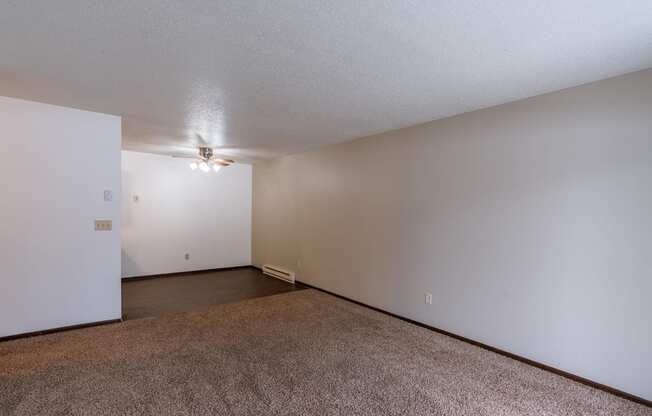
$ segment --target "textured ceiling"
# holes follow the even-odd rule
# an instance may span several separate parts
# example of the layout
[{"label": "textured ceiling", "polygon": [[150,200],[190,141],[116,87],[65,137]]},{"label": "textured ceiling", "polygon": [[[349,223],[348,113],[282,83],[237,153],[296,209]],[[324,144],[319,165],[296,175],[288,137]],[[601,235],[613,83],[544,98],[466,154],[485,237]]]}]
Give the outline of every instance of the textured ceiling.
[{"label": "textured ceiling", "polygon": [[423,1],[413,0],[219,1],[127,0],[5,0],[0,3],[0,94],[120,115],[124,118],[123,148],[155,152],[177,152],[193,142],[195,132],[203,135],[223,153],[243,160],[282,155],[439,118],[642,69],[652,67],[652,2],[648,0],[492,0]]}]

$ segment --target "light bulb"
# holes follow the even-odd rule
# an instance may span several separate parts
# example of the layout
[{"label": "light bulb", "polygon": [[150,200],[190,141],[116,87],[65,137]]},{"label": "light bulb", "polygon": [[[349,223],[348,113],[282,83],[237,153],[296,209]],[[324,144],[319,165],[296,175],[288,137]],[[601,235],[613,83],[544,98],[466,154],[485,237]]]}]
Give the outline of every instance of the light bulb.
[{"label": "light bulb", "polygon": [[221,168],[221,166],[217,164],[213,164],[212,167],[214,171],[215,172],[219,172],[219,171]]},{"label": "light bulb", "polygon": [[189,164],[190,169],[194,171],[195,170],[198,168],[198,164],[194,161]]},{"label": "light bulb", "polygon": [[205,162],[201,162],[199,165],[199,169],[203,171],[204,172],[208,172],[210,169],[207,163]]}]

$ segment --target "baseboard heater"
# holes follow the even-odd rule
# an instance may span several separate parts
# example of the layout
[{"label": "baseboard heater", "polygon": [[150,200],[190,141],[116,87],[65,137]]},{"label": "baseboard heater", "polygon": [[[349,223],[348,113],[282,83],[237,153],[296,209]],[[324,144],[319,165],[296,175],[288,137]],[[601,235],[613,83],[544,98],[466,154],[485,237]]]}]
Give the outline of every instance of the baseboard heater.
[{"label": "baseboard heater", "polygon": [[295,283],[295,273],[276,266],[270,265],[263,265],[263,273],[269,276],[277,278],[293,284]]}]

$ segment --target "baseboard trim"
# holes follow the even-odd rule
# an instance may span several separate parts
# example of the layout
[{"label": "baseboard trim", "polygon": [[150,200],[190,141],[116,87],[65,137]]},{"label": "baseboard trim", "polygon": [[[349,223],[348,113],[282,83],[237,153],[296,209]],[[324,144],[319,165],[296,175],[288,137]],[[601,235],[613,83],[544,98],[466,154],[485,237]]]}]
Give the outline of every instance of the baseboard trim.
[{"label": "baseboard trim", "polygon": [[111,320],[106,320],[74,325],[55,328],[44,330],[25,333],[2,337],[0,337],[0,342],[4,342],[19,339],[49,334],[68,331],[111,324],[118,323],[122,322],[122,319],[113,319]]},{"label": "baseboard trim", "polygon": [[134,281],[146,280],[162,278],[171,277],[175,277],[191,275],[215,272],[244,269],[255,267],[251,265],[244,265],[242,266],[237,266],[221,268],[207,269],[179,272],[168,273],[151,275],[135,276],[131,277],[124,277],[120,279],[124,283]]},{"label": "baseboard trim", "polygon": [[601,390],[624,399],[652,408],[652,401],[643,398],[597,382],[573,374],[532,360],[509,352],[450,332],[416,321],[355,300],[301,281],[296,282],[311,288],[353,303],[376,311],[441,334],[470,344],[501,355],[524,363],[555,374],[596,389]]}]

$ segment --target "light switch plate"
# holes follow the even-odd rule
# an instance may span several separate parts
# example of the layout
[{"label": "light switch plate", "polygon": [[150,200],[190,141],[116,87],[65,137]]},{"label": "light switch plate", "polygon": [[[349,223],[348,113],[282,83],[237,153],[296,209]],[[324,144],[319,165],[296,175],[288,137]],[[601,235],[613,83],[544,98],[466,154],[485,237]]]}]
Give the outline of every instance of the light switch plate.
[{"label": "light switch plate", "polygon": [[112,229],[112,221],[110,220],[95,220],[95,231],[111,231]]},{"label": "light switch plate", "polygon": [[104,201],[108,202],[112,201],[113,197],[113,194],[111,190],[105,190],[104,193]]}]

